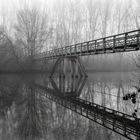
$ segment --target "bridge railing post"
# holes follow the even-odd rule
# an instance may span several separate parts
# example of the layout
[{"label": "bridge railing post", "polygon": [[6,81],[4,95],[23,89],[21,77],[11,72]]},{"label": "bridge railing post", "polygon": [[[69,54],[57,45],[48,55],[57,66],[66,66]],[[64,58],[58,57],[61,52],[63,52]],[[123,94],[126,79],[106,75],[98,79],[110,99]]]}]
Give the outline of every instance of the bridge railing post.
[{"label": "bridge railing post", "polygon": [[63,55],[65,55],[65,47],[63,47]]},{"label": "bridge railing post", "polygon": [[136,50],[138,50],[140,47],[140,39],[139,41],[140,34],[140,30],[138,30],[137,35],[137,46]]},{"label": "bridge railing post", "polygon": [[51,56],[51,52],[49,50],[49,58]]},{"label": "bridge railing post", "polygon": [[62,48],[58,49],[59,53],[59,55],[62,55],[62,49],[60,49]]},{"label": "bridge railing post", "polygon": [[54,57],[56,54],[57,56],[59,52],[58,49],[55,49],[54,53]]},{"label": "bridge railing post", "polygon": [[56,52],[58,52],[58,55],[62,55],[61,54],[60,48],[59,50],[58,48]]},{"label": "bridge railing post", "polygon": [[70,52],[70,56],[71,54],[71,50],[72,46],[69,46]]},{"label": "bridge railing post", "polygon": [[63,56],[63,47],[62,49],[61,47],[60,52],[59,54]]},{"label": "bridge railing post", "polygon": [[115,48],[116,40],[116,36],[113,36],[113,54],[115,52]]},{"label": "bridge railing post", "polygon": [[67,48],[68,47],[65,47],[65,51],[66,57],[68,55]]},{"label": "bridge railing post", "polygon": [[69,54],[69,49],[67,45],[66,50],[68,56]]},{"label": "bridge railing post", "polygon": [[75,55],[77,52],[77,48],[75,44]]},{"label": "bridge railing post", "polygon": [[62,55],[62,48],[60,48],[59,51],[59,55]]},{"label": "bridge railing post", "polygon": [[55,55],[55,50],[51,51],[53,52],[52,55],[53,58]]},{"label": "bridge railing post", "polygon": [[89,53],[89,42],[87,42],[87,53]]},{"label": "bridge railing post", "polygon": [[126,50],[127,46],[127,39],[128,33],[125,33],[124,44],[125,42],[124,47],[124,52]]},{"label": "bridge railing post", "polygon": [[81,42],[80,47],[81,48],[80,51],[81,51],[80,54],[82,54],[82,44]]},{"label": "bridge railing post", "polygon": [[95,41],[95,48],[94,52],[96,53],[97,41],[96,39]]},{"label": "bridge railing post", "polygon": [[59,51],[55,51],[58,49],[55,49],[53,55],[54,57],[56,55],[57,57],[58,53],[57,52]]},{"label": "bridge railing post", "polygon": [[106,38],[103,38],[103,44],[104,54],[106,50]]},{"label": "bridge railing post", "polygon": [[64,51],[63,47],[61,48],[62,56],[64,55]]}]

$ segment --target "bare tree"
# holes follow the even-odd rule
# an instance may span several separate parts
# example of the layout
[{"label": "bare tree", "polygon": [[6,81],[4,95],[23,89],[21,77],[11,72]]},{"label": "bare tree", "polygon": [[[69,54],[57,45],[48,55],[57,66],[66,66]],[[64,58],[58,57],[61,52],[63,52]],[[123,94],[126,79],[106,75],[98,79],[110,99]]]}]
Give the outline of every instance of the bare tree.
[{"label": "bare tree", "polygon": [[131,14],[132,14],[135,27],[138,29],[140,28],[140,1],[138,0],[136,0],[136,5],[134,8],[133,6],[131,10]]},{"label": "bare tree", "polygon": [[15,63],[16,62],[14,52],[14,47],[12,42],[11,39],[10,39],[8,34],[4,26],[2,24],[0,27],[0,55],[1,63],[0,61],[1,69],[2,70],[6,70],[6,69],[11,62],[12,61]]},{"label": "bare tree", "polygon": [[102,7],[100,10],[101,24],[101,33],[102,37],[105,37],[107,34],[108,24],[110,17],[110,8],[111,4],[108,0],[104,0],[102,3],[101,1]]},{"label": "bare tree", "polygon": [[15,35],[16,39],[19,43],[21,48],[23,49],[24,55],[29,57],[31,62],[32,63],[35,56],[36,55],[43,50],[47,49],[46,46],[47,46],[47,42],[51,34],[52,30],[52,29],[49,24],[48,16],[47,12],[43,11],[40,11],[35,8],[25,8],[23,9],[18,11],[17,14],[17,22],[15,26]]},{"label": "bare tree", "polygon": [[98,24],[99,10],[99,1],[96,1],[88,0],[87,5],[87,12],[88,16],[87,17],[87,21],[89,25],[89,37],[90,35],[89,39],[94,39],[94,38],[96,34],[97,29],[98,31]]}]

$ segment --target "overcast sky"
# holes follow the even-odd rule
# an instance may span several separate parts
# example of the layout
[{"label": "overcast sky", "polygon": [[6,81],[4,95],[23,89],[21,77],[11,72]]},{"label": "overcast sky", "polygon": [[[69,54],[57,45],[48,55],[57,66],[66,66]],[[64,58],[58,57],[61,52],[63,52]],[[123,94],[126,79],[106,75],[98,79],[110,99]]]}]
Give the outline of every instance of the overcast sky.
[{"label": "overcast sky", "polygon": [[[0,15],[5,13],[7,14],[13,12],[24,5],[24,3],[25,3],[30,6],[35,6],[39,8],[45,7],[47,8],[51,8],[58,3],[60,3],[60,1],[67,1],[65,0],[0,0]],[[86,2],[88,0],[68,0],[71,1],[76,1],[80,2],[82,1]],[[121,0],[123,2],[125,1],[127,3],[130,1],[134,1],[134,4],[136,0]],[[107,0],[108,1],[116,1],[116,2],[120,0]],[[105,0],[100,0],[103,1]],[[96,0],[92,0],[94,1]]]},{"label": "overcast sky", "polygon": [[[16,20],[16,11],[24,6],[25,4],[29,6],[30,7],[37,7],[39,9],[44,9],[44,8],[53,10],[54,6],[54,4],[57,8],[57,4],[61,2],[66,2],[69,0],[0,0],[0,25],[4,19],[6,24],[7,23],[11,24],[10,21],[11,23],[12,21],[13,25]],[[123,3],[121,4],[128,3],[130,2],[128,1],[133,1],[133,5],[134,4],[136,3],[134,2],[138,0],[105,0],[107,1],[111,1],[109,2],[116,1],[114,2],[120,1]],[[86,3],[88,1],[86,0],[70,0],[68,1],[73,1],[78,3],[82,2]],[[106,1],[104,0],[99,0],[102,1]],[[95,1],[97,0],[92,0]]]}]

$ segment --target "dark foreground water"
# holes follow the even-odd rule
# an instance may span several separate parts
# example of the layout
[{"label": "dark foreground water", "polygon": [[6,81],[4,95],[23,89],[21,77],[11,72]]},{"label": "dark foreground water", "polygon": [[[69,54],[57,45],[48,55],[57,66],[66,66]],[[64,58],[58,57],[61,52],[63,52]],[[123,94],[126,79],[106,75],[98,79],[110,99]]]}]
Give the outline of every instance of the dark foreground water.
[{"label": "dark foreground water", "polygon": [[79,93],[77,96],[85,100],[91,101],[98,104],[132,115],[133,111],[137,109],[137,117],[140,117],[140,113],[139,98],[136,99],[136,103],[133,103],[132,100],[124,101],[123,98],[124,95],[130,92],[135,92],[137,83],[134,79],[136,79],[132,73],[100,73],[89,73],[87,79],[82,78],[75,81],[69,77],[65,82],[53,77],[53,86],[47,75],[43,74],[33,75],[15,75],[10,74],[6,75],[0,75],[0,140],[110,140],[116,140],[125,139],[125,138],[83,117],[47,99],[45,95],[46,93],[39,90],[37,85],[41,85],[45,87],[48,87],[64,90],[69,94],[71,90]]}]

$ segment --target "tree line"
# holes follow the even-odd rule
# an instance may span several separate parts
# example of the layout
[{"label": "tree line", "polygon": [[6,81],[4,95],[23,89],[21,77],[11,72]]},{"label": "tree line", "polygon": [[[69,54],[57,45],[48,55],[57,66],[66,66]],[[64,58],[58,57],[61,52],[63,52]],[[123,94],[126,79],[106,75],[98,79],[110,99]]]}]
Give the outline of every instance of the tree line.
[{"label": "tree line", "polygon": [[[28,1],[23,1],[23,6],[14,11],[14,17],[12,14],[14,21],[9,21],[5,14],[2,13],[1,16],[2,21],[0,27],[0,59],[1,57],[0,66],[0,70],[10,70],[12,66],[12,70],[27,70],[33,68],[35,56],[39,54],[48,50],[65,46],[76,43],[107,36],[136,29],[139,29],[140,23],[139,0],[127,0],[129,1],[123,0],[114,1],[108,0],[95,0],[79,1],[67,0],[69,1],[60,0],[59,3],[55,1],[52,8],[46,6],[45,4],[43,8],[29,5]],[[100,56],[99,60],[103,62],[105,66],[106,57]],[[121,63],[122,57],[123,59],[123,54],[120,54],[119,58]]]}]

